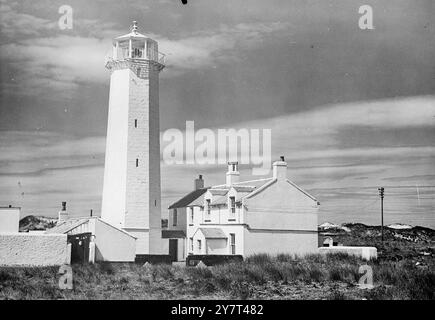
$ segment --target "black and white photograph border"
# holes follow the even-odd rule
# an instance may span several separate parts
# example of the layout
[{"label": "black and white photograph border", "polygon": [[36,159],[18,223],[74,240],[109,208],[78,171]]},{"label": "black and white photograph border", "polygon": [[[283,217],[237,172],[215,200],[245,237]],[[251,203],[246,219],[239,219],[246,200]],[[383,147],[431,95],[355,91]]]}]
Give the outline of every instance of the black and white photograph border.
[{"label": "black and white photograph border", "polygon": [[[164,311],[168,317],[262,316],[271,312],[263,300],[435,300],[435,3],[431,0],[311,0],[219,0],[37,0],[0,0],[0,300],[165,300],[171,303]],[[220,300],[212,306],[192,303],[198,300]]]}]

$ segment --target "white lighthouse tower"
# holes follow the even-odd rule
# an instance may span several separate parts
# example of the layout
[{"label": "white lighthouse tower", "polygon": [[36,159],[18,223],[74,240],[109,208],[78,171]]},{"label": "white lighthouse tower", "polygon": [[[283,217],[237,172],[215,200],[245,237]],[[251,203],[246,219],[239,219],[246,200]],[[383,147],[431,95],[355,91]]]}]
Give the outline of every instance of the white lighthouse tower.
[{"label": "white lighthouse tower", "polygon": [[136,254],[161,254],[162,247],[161,240],[161,201],[159,123],[159,73],[164,67],[164,55],[159,53],[157,42],[144,35],[139,33],[135,20],[130,33],[113,39],[113,56],[107,60],[106,67],[111,73],[107,136],[106,146],[104,180],[101,218],[114,226],[121,228],[136,237]]}]

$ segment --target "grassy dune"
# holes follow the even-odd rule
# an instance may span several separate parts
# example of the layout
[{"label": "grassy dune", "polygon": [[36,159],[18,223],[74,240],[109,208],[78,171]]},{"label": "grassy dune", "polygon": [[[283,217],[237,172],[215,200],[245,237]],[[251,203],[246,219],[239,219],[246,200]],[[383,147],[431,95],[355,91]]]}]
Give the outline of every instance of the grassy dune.
[{"label": "grassy dune", "polygon": [[409,260],[393,261],[381,259],[367,263],[373,268],[374,289],[362,289],[357,285],[361,275],[357,270],[367,262],[342,254],[334,254],[329,256],[312,255],[301,257],[282,255],[275,256],[261,255],[253,256],[241,263],[234,263],[205,268],[188,268],[180,266],[160,265],[143,266],[136,264],[99,263],[92,265],[72,265],[74,290],[60,290],[58,284],[59,276],[57,267],[29,268],[0,268],[0,299],[226,299],[230,298],[241,299],[435,299],[435,271],[433,259],[429,259],[423,267]]}]

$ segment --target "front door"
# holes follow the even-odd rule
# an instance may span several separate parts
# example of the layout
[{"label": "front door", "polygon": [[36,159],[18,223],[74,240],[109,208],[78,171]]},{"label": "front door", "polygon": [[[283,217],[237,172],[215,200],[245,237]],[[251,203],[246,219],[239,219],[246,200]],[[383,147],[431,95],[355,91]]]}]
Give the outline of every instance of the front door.
[{"label": "front door", "polygon": [[171,258],[171,261],[177,261],[178,259],[178,239],[169,239],[169,254]]},{"label": "front door", "polygon": [[71,263],[87,263],[89,260],[89,251],[90,241],[92,234],[90,233],[83,233],[81,234],[67,235],[68,243],[71,243]]}]

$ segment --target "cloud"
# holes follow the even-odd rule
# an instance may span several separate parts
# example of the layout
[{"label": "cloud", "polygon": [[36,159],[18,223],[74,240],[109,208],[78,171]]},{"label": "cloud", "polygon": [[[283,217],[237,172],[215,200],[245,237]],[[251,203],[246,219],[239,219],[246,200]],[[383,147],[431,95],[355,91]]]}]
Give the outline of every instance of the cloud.
[{"label": "cloud", "polygon": [[172,75],[176,75],[184,70],[195,69],[208,66],[212,66],[219,61],[226,60],[235,60],[240,54],[239,50],[249,49],[263,41],[267,35],[288,29],[290,23],[274,22],[269,23],[241,23],[233,26],[221,25],[219,29],[197,32],[186,37],[182,37],[178,39],[170,39],[157,35],[152,35],[159,43],[159,49],[166,54],[169,68],[174,68],[171,71]]},{"label": "cloud", "polygon": [[[270,119],[259,122],[247,122],[238,124],[235,128],[272,128],[273,158],[283,153],[289,165],[288,175],[292,180],[318,197],[322,204],[322,219],[338,221],[370,221],[376,207],[370,205],[376,198],[376,186],[383,185],[387,187],[411,183],[421,185],[434,185],[433,167],[435,159],[435,149],[434,145],[367,148],[358,146],[340,147],[335,133],[349,126],[371,126],[374,130],[386,126],[400,130],[410,127],[433,126],[431,115],[434,110],[433,97],[417,97],[405,99],[382,100],[374,102],[327,106],[319,110]],[[69,200],[76,215],[83,215],[92,207],[95,213],[99,212],[102,188],[105,139],[101,136],[81,138],[49,132],[34,132],[4,131],[0,136],[0,175],[2,182],[0,189],[0,203],[22,205],[25,213],[38,212],[42,214],[55,215],[59,201]],[[200,166],[169,166],[162,163],[162,204],[164,208],[192,189],[193,179],[199,174],[203,174],[207,185],[224,183],[226,167],[218,165]],[[387,188],[394,203],[388,204],[394,218],[407,211],[418,212],[420,219],[415,220],[427,225],[427,212],[434,209],[433,190],[421,190],[420,207],[414,209],[415,188],[399,193]],[[361,211],[364,216],[352,217],[350,213],[339,211],[356,203],[359,207],[370,206]],[[252,179],[250,167],[245,165],[241,169],[242,179]]]},{"label": "cloud", "polygon": [[0,2],[0,33],[8,38],[19,38],[23,36],[39,36],[41,32],[52,30],[57,26],[55,22],[28,14],[18,12],[18,2],[14,1],[8,1],[4,0]]},{"label": "cloud", "polygon": [[[4,6],[4,13],[8,18],[2,21],[3,27],[1,32],[8,37],[14,37],[13,41],[6,41],[0,47],[0,56],[2,63],[7,65],[9,69],[14,70],[12,79],[7,82],[3,81],[1,91],[6,94],[36,95],[43,94],[46,89],[55,90],[61,96],[66,95],[82,83],[99,84],[108,82],[109,73],[104,66],[105,58],[111,55],[111,48],[112,38],[124,32],[117,30],[115,23],[103,23],[97,20],[85,19],[74,19],[74,29],[69,33],[63,33],[56,29],[58,24],[26,14],[19,13],[8,6]],[[227,26],[222,26],[218,29],[198,32],[176,39],[169,39],[160,35],[148,35],[159,42],[159,47],[167,56],[167,67],[172,71],[163,73],[163,77],[173,77],[188,70],[212,66],[219,61],[237,59],[234,50],[249,48],[261,42],[267,34],[280,31],[288,27],[288,23],[266,23],[237,24],[233,27]]]}]

